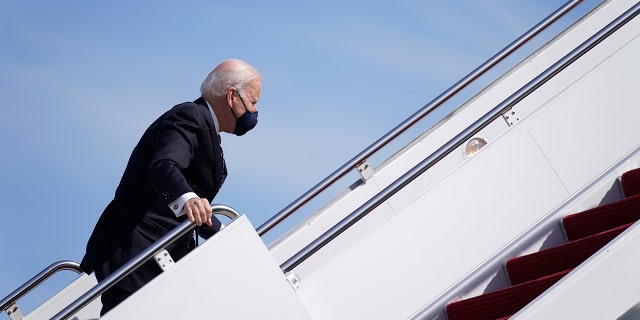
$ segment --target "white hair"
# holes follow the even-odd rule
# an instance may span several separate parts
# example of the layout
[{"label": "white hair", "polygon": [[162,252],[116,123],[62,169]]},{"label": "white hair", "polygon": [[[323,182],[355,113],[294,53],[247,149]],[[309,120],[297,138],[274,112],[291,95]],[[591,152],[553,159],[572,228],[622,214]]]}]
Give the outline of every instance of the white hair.
[{"label": "white hair", "polygon": [[203,96],[213,96],[217,97],[224,96],[230,87],[234,87],[239,90],[243,90],[253,79],[260,76],[257,70],[247,63],[243,61],[235,59],[230,59],[222,62],[212,71],[208,75],[203,82],[201,86],[201,92]]}]

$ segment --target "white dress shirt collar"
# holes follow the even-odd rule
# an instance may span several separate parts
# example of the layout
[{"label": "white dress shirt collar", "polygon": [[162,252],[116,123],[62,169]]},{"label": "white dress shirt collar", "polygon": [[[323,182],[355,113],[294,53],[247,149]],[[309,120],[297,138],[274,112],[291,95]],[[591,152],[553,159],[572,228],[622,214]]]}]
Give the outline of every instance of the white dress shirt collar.
[{"label": "white dress shirt collar", "polygon": [[216,131],[217,134],[219,134],[219,124],[216,116],[212,108],[206,99],[204,99],[207,105],[213,119],[214,124]]}]

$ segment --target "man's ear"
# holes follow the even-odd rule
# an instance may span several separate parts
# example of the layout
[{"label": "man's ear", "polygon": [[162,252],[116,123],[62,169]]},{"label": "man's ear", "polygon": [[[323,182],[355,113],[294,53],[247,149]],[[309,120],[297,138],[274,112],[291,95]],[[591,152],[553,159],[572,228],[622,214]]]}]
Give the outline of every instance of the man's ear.
[{"label": "man's ear", "polygon": [[227,93],[226,97],[228,105],[231,106],[233,105],[233,101],[235,93],[238,90],[234,87],[230,87],[227,91]]}]

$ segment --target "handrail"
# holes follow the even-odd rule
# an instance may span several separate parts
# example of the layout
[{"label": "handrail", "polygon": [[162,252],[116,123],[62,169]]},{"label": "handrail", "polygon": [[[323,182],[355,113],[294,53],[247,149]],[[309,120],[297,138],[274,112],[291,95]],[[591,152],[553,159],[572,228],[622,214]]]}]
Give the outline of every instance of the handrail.
[{"label": "handrail", "polygon": [[[73,302],[53,317],[51,319],[61,320],[66,319],[80,310],[104,292],[162,250],[167,246],[193,229],[196,223],[186,220],[159,239],[154,243],[131,259],[131,260],[119,268],[106,278]],[[212,204],[213,214],[221,214],[232,219],[239,217],[239,213],[230,207],[219,204]]]},{"label": "handrail", "polygon": [[48,266],[21,286],[8,295],[0,301],[0,310],[5,311],[7,307],[8,307],[28,293],[36,287],[56,273],[63,270],[69,270],[74,271],[79,274],[83,272],[77,262],[66,260],[55,262]]},{"label": "handrail", "polygon": [[504,113],[578,59],[620,28],[640,13],[640,2],[639,2],[617,18],[533,79],[442,146],[410,170],[343,219],[337,224],[282,264],[280,268],[285,272],[289,272],[347,229],[434,165]]},{"label": "handrail", "polygon": [[420,120],[429,114],[508,56],[576,6],[583,0],[571,0],[546,18],[470,73],[447,90],[397,126],[346,163],[296,200],[271,218],[256,229],[257,233],[261,236],[273,228],[330,186],[348,173],[359,164],[411,127]]}]

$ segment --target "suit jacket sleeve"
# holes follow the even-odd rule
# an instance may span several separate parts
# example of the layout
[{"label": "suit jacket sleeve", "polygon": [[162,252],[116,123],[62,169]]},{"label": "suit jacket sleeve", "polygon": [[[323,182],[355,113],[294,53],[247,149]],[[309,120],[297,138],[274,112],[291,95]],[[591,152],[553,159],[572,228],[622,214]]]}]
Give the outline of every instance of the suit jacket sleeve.
[{"label": "suit jacket sleeve", "polygon": [[199,138],[208,128],[204,119],[197,108],[178,108],[173,112],[167,115],[158,125],[154,143],[154,152],[147,172],[150,185],[166,205],[186,192],[194,192],[183,174],[184,169],[188,167],[198,149]]}]

